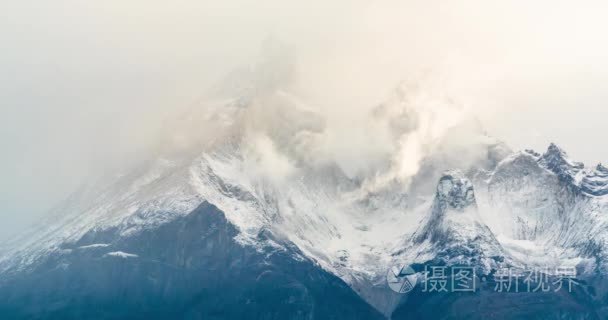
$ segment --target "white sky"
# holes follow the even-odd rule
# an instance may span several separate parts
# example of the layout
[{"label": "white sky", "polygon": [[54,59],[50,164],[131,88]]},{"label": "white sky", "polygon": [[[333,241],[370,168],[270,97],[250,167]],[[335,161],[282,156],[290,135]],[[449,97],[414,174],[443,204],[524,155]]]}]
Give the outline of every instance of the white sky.
[{"label": "white sky", "polygon": [[153,137],[165,116],[196,101],[207,88],[235,66],[254,62],[262,40],[271,34],[295,47],[300,72],[297,87],[310,101],[336,115],[355,114],[381,101],[398,81],[428,72],[442,79],[442,89],[474,110],[491,134],[507,141],[515,149],[531,147],[542,151],[551,140],[564,147],[573,158],[590,163],[608,160],[608,146],[605,142],[608,89],[608,45],[606,39],[608,4],[604,1],[496,1],[474,0],[455,1],[339,0],[334,1],[182,0],[171,1],[141,0],[71,1],[0,0],[0,132],[0,238],[19,230],[76,187],[84,177],[107,166],[132,161]]}]

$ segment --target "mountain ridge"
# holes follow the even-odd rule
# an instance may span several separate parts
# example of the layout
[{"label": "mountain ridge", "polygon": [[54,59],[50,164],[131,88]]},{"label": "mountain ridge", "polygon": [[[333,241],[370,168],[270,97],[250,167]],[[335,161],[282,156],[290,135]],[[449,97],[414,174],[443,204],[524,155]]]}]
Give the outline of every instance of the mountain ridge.
[{"label": "mountain ridge", "polygon": [[[423,156],[409,164],[419,168],[412,176],[403,176],[402,163],[391,155],[381,161],[378,171],[368,175],[348,174],[338,162],[320,156],[326,154],[314,147],[326,140],[324,119],[303,107],[297,98],[283,91],[265,91],[263,96],[217,101],[185,118],[188,126],[206,126],[228,140],[185,139],[178,130],[170,140],[179,142],[145,165],[79,197],[75,197],[56,210],[61,213],[3,251],[0,257],[0,281],[37,275],[49,271],[64,280],[62,271],[93,258],[109,262],[109,270],[120,270],[122,264],[142,261],[149,246],[144,239],[127,248],[114,248],[112,242],[146,236],[154,237],[154,232],[185,220],[205,202],[216,208],[230,226],[230,249],[255,257],[256,265],[273,256],[267,251],[288,253],[275,262],[279,267],[304,262],[308,271],[324,279],[340,279],[331,289],[348,296],[355,291],[362,300],[355,303],[368,313],[367,304],[388,318],[409,297],[395,294],[386,286],[386,272],[395,265],[440,263],[447,266],[466,263],[486,275],[503,266],[532,267],[573,266],[589,279],[608,270],[608,185],[608,169],[600,165],[592,169],[569,159],[566,153],[553,143],[542,156],[534,151],[513,152],[503,143],[485,134],[477,121],[459,121],[434,138]],[[433,118],[412,104],[415,99],[402,92],[383,106],[386,112],[377,112],[373,121],[387,121],[388,132],[398,140],[395,151],[410,139],[419,136],[425,117],[410,112],[418,112]],[[188,263],[188,251],[199,252],[183,242],[181,263]],[[149,278],[136,280],[149,286],[162,275],[149,273]],[[195,234],[191,240],[205,247],[204,235]],[[226,254],[225,263],[244,263]],[[387,118],[392,112],[399,115],[398,123]],[[324,318],[305,308],[311,317]],[[170,248],[170,244],[161,243],[157,249]],[[202,230],[212,232],[212,226],[201,226]],[[88,277],[86,269],[78,270],[84,278]],[[197,151],[183,152],[184,145]],[[6,294],[4,302],[11,301],[11,294]],[[308,296],[317,302],[319,296]]]}]

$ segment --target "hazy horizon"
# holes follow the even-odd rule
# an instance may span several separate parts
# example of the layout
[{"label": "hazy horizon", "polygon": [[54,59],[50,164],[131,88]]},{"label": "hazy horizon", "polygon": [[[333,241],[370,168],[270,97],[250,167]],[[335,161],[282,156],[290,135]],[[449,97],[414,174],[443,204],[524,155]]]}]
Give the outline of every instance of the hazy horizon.
[{"label": "hazy horizon", "polygon": [[[551,141],[559,144],[576,160],[591,165],[608,159],[608,148],[603,144],[608,80],[608,47],[600,40],[608,25],[603,16],[608,4],[592,1],[580,2],[556,1],[492,3],[477,0],[448,4],[437,1],[314,1],[304,4],[290,4],[275,0],[260,2],[244,0],[214,2],[187,0],[172,3],[116,0],[92,3],[64,0],[45,3],[28,0],[0,2],[3,13],[0,34],[7,44],[0,58],[1,135],[0,186],[0,240],[19,232],[68,195],[94,173],[137,161],[154,144],[167,120],[205,99],[206,93],[235,69],[259,64],[262,43],[271,36],[286,44],[294,56],[295,72],[288,89],[329,120],[337,138],[360,134],[350,126],[387,98],[400,82],[429,78],[426,95],[450,97],[480,120],[489,134],[508,143],[515,150],[530,148],[543,152]],[[355,144],[335,147],[346,159],[361,146]]]}]

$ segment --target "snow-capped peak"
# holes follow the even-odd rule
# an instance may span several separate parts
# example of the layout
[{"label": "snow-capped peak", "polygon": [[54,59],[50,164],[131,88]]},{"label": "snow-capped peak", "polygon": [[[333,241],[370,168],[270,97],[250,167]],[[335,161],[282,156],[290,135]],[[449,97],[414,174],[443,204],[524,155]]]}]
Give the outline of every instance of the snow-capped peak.
[{"label": "snow-capped peak", "polygon": [[601,196],[608,195],[608,169],[601,164],[599,164],[594,168],[585,167],[583,163],[574,161],[569,158],[566,152],[555,144],[551,143],[546,152],[542,155],[532,152],[531,154],[537,158],[540,165],[552,172],[568,187],[587,196]]},{"label": "snow-capped peak", "polygon": [[546,152],[541,157],[541,163],[548,169],[557,174],[559,178],[567,182],[576,182],[577,180],[576,176],[585,168],[583,163],[571,161],[563,150],[555,144],[551,143]]},{"label": "snow-capped peak", "polygon": [[503,250],[494,235],[482,220],[479,214],[472,182],[458,170],[451,170],[443,174],[439,181],[435,198],[432,205],[430,214],[412,239],[418,253],[418,260],[434,260],[438,259],[449,264],[457,263],[473,264],[482,268],[485,273],[496,263],[495,257],[504,255]]}]

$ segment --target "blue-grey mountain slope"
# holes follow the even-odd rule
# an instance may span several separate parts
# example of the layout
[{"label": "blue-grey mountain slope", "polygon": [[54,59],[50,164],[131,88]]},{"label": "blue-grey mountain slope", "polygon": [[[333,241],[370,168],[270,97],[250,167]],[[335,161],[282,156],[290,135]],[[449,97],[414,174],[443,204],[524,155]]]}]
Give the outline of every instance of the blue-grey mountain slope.
[{"label": "blue-grey mountain slope", "polygon": [[[156,228],[152,228],[133,236],[122,237],[118,230],[91,231],[75,243],[65,246],[62,252],[48,257],[33,269],[0,282],[0,318],[5,319],[323,319],[383,319],[380,313],[367,304],[340,279],[322,269],[293,246],[285,248],[266,246],[257,249],[240,245],[233,240],[238,232],[225,218],[223,213],[206,201],[189,214]],[[260,232],[259,237],[272,242],[273,235],[269,232]]]}]

